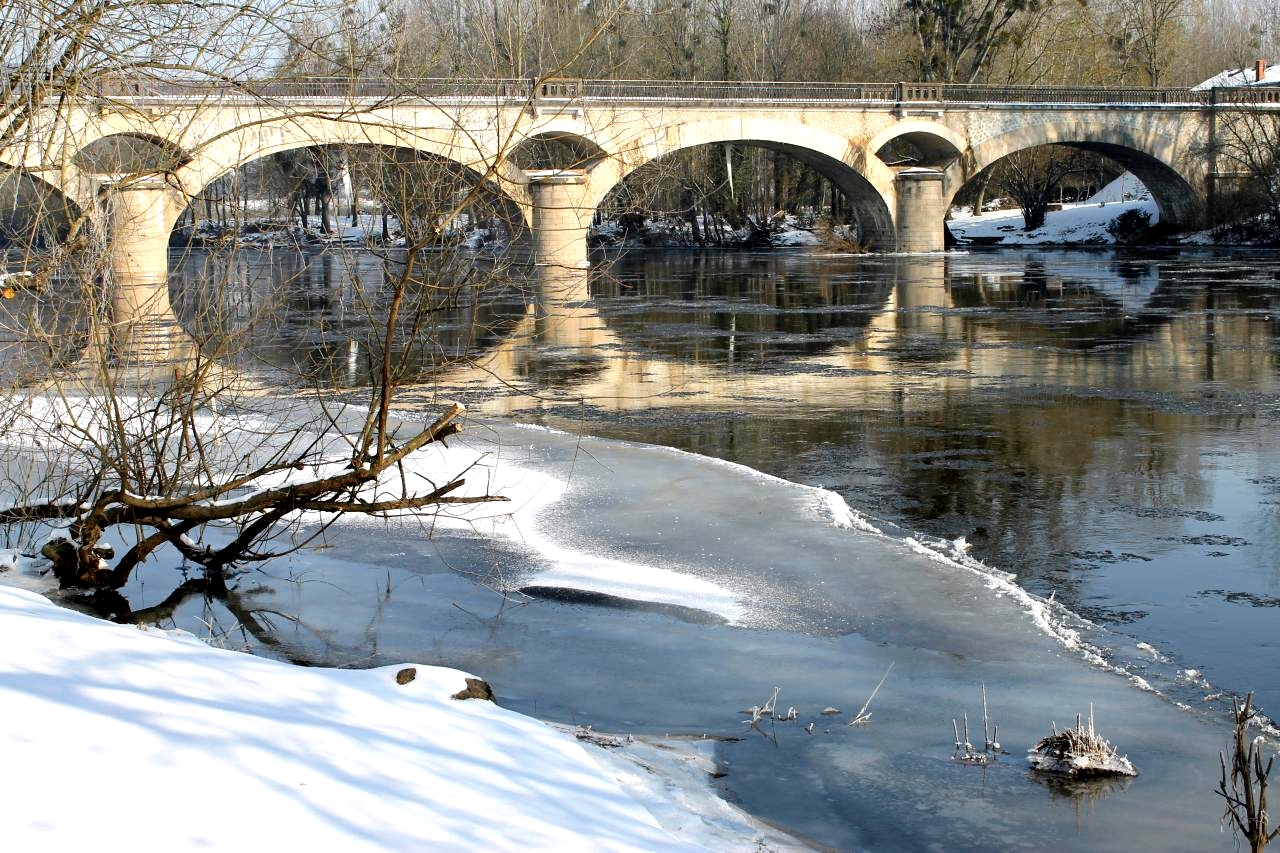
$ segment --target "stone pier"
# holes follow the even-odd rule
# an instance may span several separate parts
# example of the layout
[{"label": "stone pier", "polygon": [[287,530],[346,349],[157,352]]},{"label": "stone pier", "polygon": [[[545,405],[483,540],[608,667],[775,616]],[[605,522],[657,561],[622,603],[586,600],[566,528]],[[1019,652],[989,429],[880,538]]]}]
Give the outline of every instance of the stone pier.
[{"label": "stone pier", "polygon": [[172,313],[168,291],[168,243],[172,217],[173,192],[163,179],[157,177],[125,181],[108,178],[102,181],[98,197],[105,216],[110,276],[107,283],[110,305],[108,333],[103,341],[113,361],[172,367],[175,360],[184,360],[192,355],[192,345]]},{"label": "stone pier", "polygon": [[532,203],[532,217],[535,263],[542,266],[555,266],[580,269],[588,267],[586,236],[594,214],[594,205],[585,204],[586,177],[583,170],[566,169],[562,170],[528,170]]},{"label": "stone pier", "polygon": [[943,183],[944,176],[941,171],[921,168],[909,168],[898,173],[895,183],[897,213],[896,217],[897,249],[903,252],[936,252],[945,250],[944,230],[945,202]]}]

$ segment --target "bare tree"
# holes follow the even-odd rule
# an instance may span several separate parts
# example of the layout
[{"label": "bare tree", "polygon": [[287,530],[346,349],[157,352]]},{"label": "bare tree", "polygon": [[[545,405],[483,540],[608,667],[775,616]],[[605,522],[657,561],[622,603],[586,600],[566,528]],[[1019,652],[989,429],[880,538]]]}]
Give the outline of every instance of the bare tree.
[{"label": "bare tree", "polygon": [[1089,169],[1091,165],[1084,153],[1065,146],[1051,145],[1010,154],[992,168],[992,182],[1017,201],[1022,210],[1025,230],[1029,231],[1043,227],[1048,209],[1063,180],[1071,175]]},{"label": "bare tree", "polygon": [[1274,756],[1264,763],[1262,755],[1262,736],[1250,740],[1248,730],[1251,721],[1259,714],[1252,706],[1253,693],[1249,693],[1243,704],[1233,698],[1234,729],[1232,747],[1229,754],[1220,754],[1221,774],[1216,793],[1226,801],[1223,823],[1228,823],[1248,841],[1251,853],[1259,853],[1280,834],[1280,827],[1268,830],[1267,794]]},{"label": "bare tree", "polygon": [[[509,151],[508,139],[487,162],[462,165],[371,147],[359,175],[374,202],[393,213],[407,239],[403,249],[383,256],[385,275],[372,289],[353,286],[349,307],[369,330],[362,349],[363,388],[336,401],[322,379],[303,373],[282,381],[237,370],[245,322],[270,323],[277,304],[242,299],[229,274],[200,298],[185,330],[192,338],[178,355],[162,347],[118,347],[119,322],[111,302],[128,283],[109,261],[115,236],[103,230],[103,209],[77,209],[25,172],[13,172],[8,257],[22,292],[0,303],[4,338],[39,356],[24,360],[20,372],[6,359],[6,392],[0,400],[0,526],[9,545],[46,556],[61,586],[118,590],[142,563],[162,552],[218,577],[235,564],[269,558],[301,546],[341,515],[417,514],[450,505],[502,499],[482,489],[462,494],[466,470],[427,472],[415,463],[429,447],[460,430],[463,409],[449,403],[429,424],[406,422],[393,415],[400,387],[421,377],[419,353],[439,347],[439,317],[506,273],[461,254],[425,254],[456,221],[512,212],[494,199],[490,186]],[[126,85],[221,84],[277,63],[319,59],[334,44],[342,45],[337,71],[352,80],[379,54],[342,37],[358,28],[348,13],[335,34],[314,27],[316,4],[242,7],[162,1],[144,6],[114,0],[20,0],[0,11],[2,51],[9,64],[0,95],[0,150],[28,161],[43,159],[35,174],[65,171],[57,125],[64,103],[90,97],[127,112],[136,109],[127,97],[111,103],[108,92]],[[166,175],[174,166],[162,145],[140,157],[100,156],[98,166],[119,181]],[[248,209],[244,171],[217,180],[227,188],[225,251],[235,253]],[[333,163],[351,163],[346,151],[311,146],[300,159],[316,166],[292,185],[312,183],[311,196],[331,194]],[[292,59],[274,53],[279,30],[295,26]],[[413,81],[385,80],[383,90],[414,98]],[[345,104],[333,110],[332,121],[360,121],[358,109]],[[289,118],[289,107],[262,97],[261,105]],[[50,315],[83,317],[71,326],[45,321]],[[195,220],[210,192],[202,192],[188,215]],[[301,225],[310,225],[312,212],[296,210]]]},{"label": "bare tree", "polygon": [[1216,205],[1220,210],[1231,209],[1233,220],[1265,212],[1269,216],[1273,233],[1280,229],[1280,112],[1264,101],[1269,91],[1242,87],[1230,93],[1240,104],[1237,110],[1222,113],[1215,125],[1214,149],[1208,152],[1216,157],[1218,172],[1222,175],[1215,189],[1217,194]]},{"label": "bare tree", "polygon": [[1021,14],[1040,9],[1043,0],[981,0],[977,2],[962,0],[903,0],[902,7],[910,22],[910,28],[917,38],[917,67],[921,80],[972,83],[986,71],[996,52],[1014,37]]},{"label": "bare tree", "polygon": [[1123,56],[1135,58],[1148,86],[1157,87],[1166,81],[1168,59],[1175,54],[1174,44],[1181,32],[1181,27],[1187,17],[1186,0],[1118,0],[1117,6],[1120,18],[1120,28],[1115,35],[1117,51]]}]

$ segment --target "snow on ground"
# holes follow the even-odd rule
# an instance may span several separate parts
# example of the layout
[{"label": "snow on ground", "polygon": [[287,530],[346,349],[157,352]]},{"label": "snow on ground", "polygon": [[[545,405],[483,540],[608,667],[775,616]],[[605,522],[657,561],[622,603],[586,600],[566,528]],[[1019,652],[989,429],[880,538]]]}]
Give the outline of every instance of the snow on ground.
[{"label": "snow on ground", "polygon": [[784,229],[772,235],[771,243],[774,247],[785,248],[814,246],[820,244],[820,239],[812,231],[794,227],[784,227]]},{"label": "snow on ground", "polygon": [[1100,245],[1115,243],[1114,237],[1107,231],[1107,226],[1123,213],[1134,208],[1150,213],[1152,225],[1159,220],[1158,208],[1153,200],[1140,200],[1067,204],[1059,211],[1048,212],[1044,227],[1029,232],[1023,231],[1023,218],[1020,210],[1003,210],[974,215],[955,215],[947,224],[954,236],[960,241],[977,241],[1001,245],[1066,244]]},{"label": "snow on ground", "polygon": [[1148,212],[1152,226],[1159,221],[1159,212],[1146,187],[1133,176],[1126,173],[1103,188],[1086,202],[1062,205],[1061,210],[1050,211],[1042,228],[1028,232],[1024,231],[1022,214],[1020,209],[991,211],[974,216],[970,209],[956,209],[947,224],[953,235],[961,242],[972,241],[985,244],[1012,245],[1054,244],[1098,245],[1115,243],[1106,227],[1126,211],[1135,209]]},{"label": "snow on ground", "polygon": [[[48,588],[41,559],[4,548],[0,553],[5,582],[28,588],[0,587],[0,701],[7,736],[0,743],[0,800],[9,810],[5,846],[22,850],[77,850],[108,836],[128,837],[140,849],[279,849],[296,845],[327,850],[494,849],[650,850],[791,848],[796,844],[719,799],[709,782],[712,767],[704,744],[629,742],[605,754],[537,721],[480,700],[451,700],[465,685],[465,673],[417,665],[413,681],[398,684],[399,665],[361,672],[302,668],[204,645],[190,636],[114,625],[57,607],[29,588]],[[434,523],[467,527],[525,542],[547,565],[532,581],[652,601],[701,600],[700,606],[733,620],[742,610],[729,591],[669,569],[622,562],[565,549],[538,531],[537,516],[564,495],[566,482],[471,445],[464,438],[425,447],[405,460],[404,476],[436,485],[464,473],[468,482],[458,494],[502,493],[509,501],[445,508]],[[94,421],[71,401],[31,400],[26,409],[33,424],[72,416],[91,433]],[[341,462],[331,459],[262,477],[258,489],[326,475]],[[200,418],[212,430],[231,428],[233,420]],[[20,429],[4,437],[7,445],[24,446]]]},{"label": "snow on ground", "polygon": [[[400,666],[358,671],[299,667],[205,645],[189,635],[119,626],[66,610],[29,591],[0,587],[0,701],[6,730],[0,744],[0,803],[5,804],[5,848],[28,851],[83,850],[105,846],[144,850],[644,850],[756,850],[780,838],[713,796],[697,757],[641,746],[629,760],[613,754],[598,764],[570,736],[485,700],[449,698],[466,686],[463,672],[415,665],[415,679],[399,684]],[[685,794],[674,797],[659,762],[670,752]]]}]

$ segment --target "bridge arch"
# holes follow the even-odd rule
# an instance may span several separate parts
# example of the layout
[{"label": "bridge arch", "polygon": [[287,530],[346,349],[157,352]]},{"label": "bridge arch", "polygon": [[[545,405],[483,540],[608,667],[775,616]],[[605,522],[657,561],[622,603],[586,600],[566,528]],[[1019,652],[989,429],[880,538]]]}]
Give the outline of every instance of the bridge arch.
[{"label": "bridge arch", "polygon": [[[87,201],[84,193],[75,192],[80,186],[82,175],[73,165],[64,169],[59,182],[19,164],[0,161],[0,208],[6,211],[4,231],[10,231],[14,226],[35,228],[39,226],[44,232],[41,239],[56,243],[65,237],[64,230],[84,212],[92,208],[92,195]],[[24,182],[29,186],[25,189],[21,188]],[[6,232],[5,237],[16,236]]]},{"label": "bridge arch", "polygon": [[139,132],[119,132],[98,137],[82,147],[72,155],[71,162],[85,174],[100,174],[121,175],[157,172],[171,172],[191,162],[191,155],[179,145],[161,136]]},{"label": "bridge arch", "polygon": [[[318,146],[343,145],[411,150],[457,163],[496,192],[510,199],[519,207],[524,226],[529,227],[531,218],[527,176],[514,164],[481,149],[460,131],[392,127],[381,123],[366,124],[319,118],[298,119],[247,127],[214,139],[210,144],[196,151],[190,163],[172,172],[172,181],[189,201],[218,178],[249,163],[280,152]],[[175,224],[182,208],[171,211],[170,230]]]},{"label": "bridge arch", "polygon": [[883,130],[871,139],[867,146],[868,150],[876,153],[879,158],[887,163],[885,152],[896,142],[905,141],[920,153],[921,159],[908,165],[935,168],[944,168],[959,160],[968,146],[967,140],[950,128],[937,122],[917,119],[904,119]]},{"label": "bridge arch", "polygon": [[784,153],[813,168],[834,184],[849,201],[859,220],[864,240],[874,248],[891,249],[895,247],[893,171],[847,137],[805,124],[765,118],[744,116],[668,126],[661,132],[621,141],[614,149],[617,153],[586,169],[589,186],[582,199],[594,210],[612,189],[640,167],[682,150],[710,144],[733,143],[756,146]]},{"label": "bridge arch", "polygon": [[73,364],[84,350],[94,319],[97,263],[81,251],[61,252],[49,251],[66,243],[73,225],[87,208],[79,200],[45,176],[9,162],[0,162],[0,244],[8,253],[8,259],[36,276],[7,279],[0,301],[0,326],[6,333],[0,336],[0,386],[19,387],[47,380],[51,368]]},{"label": "bridge arch", "polygon": [[522,169],[528,170],[569,169],[584,169],[606,157],[607,153],[597,142],[588,136],[573,132],[552,130],[532,134],[522,139],[511,153],[508,159]]},{"label": "bridge arch", "polygon": [[1182,166],[1178,153],[1187,150],[1187,141],[1172,138],[1168,133],[1146,132],[1131,124],[1107,123],[1077,118],[1022,127],[972,146],[965,160],[948,169],[946,195],[948,202],[966,181],[1004,157],[1019,151],[1050,144],[1059,144],[1103,154],[1134,174],[1147,186],[1160,210],[1162,221],[1180,228],[1195,228],[1204,224],[1206,213],[1203,197],[1195,188],[1203,179],[1196,168]]}]

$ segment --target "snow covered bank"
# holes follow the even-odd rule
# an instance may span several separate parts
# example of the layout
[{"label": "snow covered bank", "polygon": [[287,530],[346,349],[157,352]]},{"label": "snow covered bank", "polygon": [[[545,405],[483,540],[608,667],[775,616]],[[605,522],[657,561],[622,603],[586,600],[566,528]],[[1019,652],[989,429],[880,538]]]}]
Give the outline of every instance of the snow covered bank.
[{"label": "snow covered bank", "polygon": [[958,241],[987,245],[1107,245],[1116,243],[1116,238],[1109,228],[1120,215],[1133,211],[1147,214],[1150,225],[1158,224],[1160,217],[1159,210],[1148,189],[1134,176],[1126,172],[1112,181],[1082,203],[1061,205],[1047,213],[1045,223],[1041,228],[1030,231],[1023,231],[1024,222],[1021,210],[1016,208],[991,211],[976,214],[969,208],[955,208],[947,225]]},{"label": "snow covered bank", "polygon": [[361,671],[302,668],[208,646],[189,636],[115,626],[63,609],[29,591],[0,587],[0,702],[5,722],[0,799],[6,806],[5,845],[14,850],[76,850],[102,846],[107,838],[138,850],[479,850],[525,849],[626,850],[756,849],[763,835],[724,804],[713,826],[670,798],[662,806],[664,824],[681,827],[681,839],[672,836],[628,791],[644,794],[644,786],[603,771],[571,737],[487,701],[450,699],[466,685],[458,670],[419,666],[407,682],[400,666]]},{"label": "snow covered bank", "polygon": [[954,236],[963,243],[969,241],[1001,245],[1108,245],[1116,242],[1108,227],[1119,216],[1130,210],[1139,210],[1149,213],[1151,225],[1159,221],[1158,209],[1154,201],[1147,198],[1127,201],[1097,201],[1063,205],[1061,209],[1047,213],[1045,225],[1032,231],[1023,231],[1023,216],[1019,209],[993,211],[977,215],[955,215],[947,224]]}]

